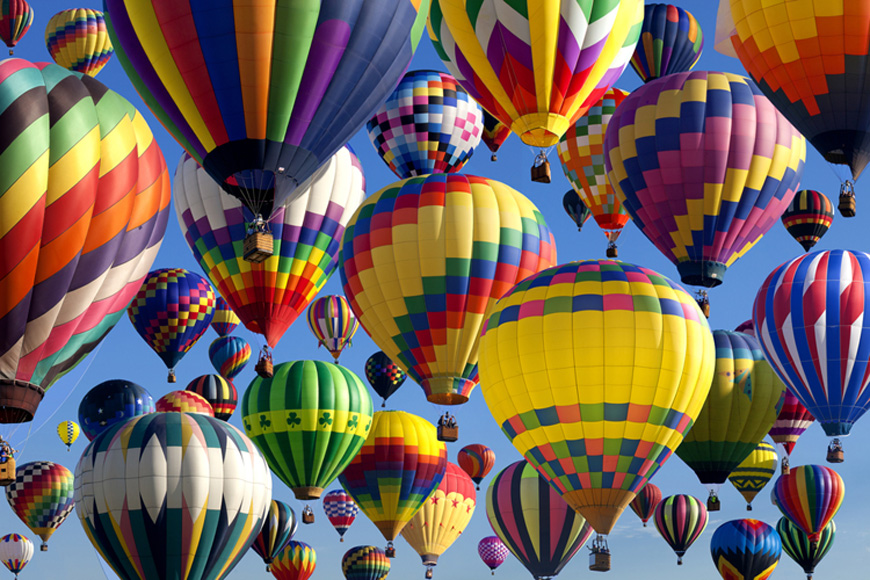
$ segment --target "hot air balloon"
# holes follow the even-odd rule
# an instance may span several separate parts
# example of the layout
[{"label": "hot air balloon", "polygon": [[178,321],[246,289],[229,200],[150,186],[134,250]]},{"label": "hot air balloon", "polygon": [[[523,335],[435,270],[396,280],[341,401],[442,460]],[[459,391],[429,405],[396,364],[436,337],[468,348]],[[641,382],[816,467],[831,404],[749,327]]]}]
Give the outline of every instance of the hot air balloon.
[{"label": "hot air balloon", "polygon": [[[263,560],[266,565],[266,572],[270,571],[273,560],[280,558],[283,551],[297,531],[298,523],[293,509],[284,502],[272,499],[261,529],[251,547]],[[310,569],[313,573],[313,564]]]},{"label": "hot air balloon", "polygon": [[275,559],[272,561],[271,571],[276,580],[308,580],[314,573],[316,566],[316,554],[314,549],[306,543],[291,540]]},{"label": "hot air balloon", "polygon": [[555,240],[538,209],[520,193],[499,182],[475,176],[436,174],[399,181],[368,197],[349,224],[343,240],[341,274],[344,291],[362,326],[384,353],[421,386],[430,402],[446,405],[465,404],[477,381],[478,342],[488,309],[518,281],[556,262]]},{"label": "hot air balloon", "polygon": [[175,390],[168,393],[157,400],[155,404],[156,412],[161,413],[183,412],[193,414],[203,414],[214,417],[214,411],[208,400],[198,393],[186,390]]},{"label": "hot air balloon", "polygon": [[56,14],[49,20],[45,30],[45,42],[52,59],[59,65],[72,71],[79,72],[95,77],[111,58],[115,52],[107,31],[104,15],[101,11],[85,8],[65,9]]},{"label": "hot air balloon", "polygon": [[703,35],[701,27],[691,13],[679,7],[668,4],[646,4],[644,18],[639,39],[630,62],[631,66],[641,79],[645,83],[669,74],[686,72],[692,69],[699,60],[703,47]]},{"label": "hot air balloon", "polygon": [[677,564],[682,566],[682,558],[690,547],[706,528],[708,521],[707,511],[703,503],[691,495],[675,495],[663,499],[654,509],[654,524],[659,533],[671,547],[674,551],[678,558]]},{"label": "hot air balloon", "polygon": [[245,224],[254,218],[238,201],[226,196],[216,182],[189,156],[182,156],[175,174],[174,201],[179,223],[192,252],[219,292],[250,331],[263,335],[267,344],[274,347],[289,327],[305,309],[336,268],[341,238],[346,224],[365,196],[365,180],[360,163],[349,147],[344,147],[302,188],[284,205],[277,208],[267,224],[274,237],[274,255],[259,264],[244,260],[243,240],[246,234]]},{"label": "hot air balloon", "polygon": [[19,574],[29,562],[33,556],[34,550],[32,542],[26,537],[14,533],[8,534],[0,538],[0,560],[15,576],[16,580]]},{"label": "hot air balloon", "polygon": [[510,136],[511,130],[509,126],[505,125],[485,110],[483,110],[483,125],[482,140],[492,153],[491,157],[491,161],[497,161],[497,152],[506,139]]},{"label": "hot air balloon", "polygon": [[78,437],[81,430],[78,424],[73,421],[63,421],[57,425],[57,432],[60,439],[67,447],[69,452],[72,445]]},{"label": "hot air balloon", "polygon": [[494,575],[496,570],[507,558],[510,552],[506,545],[501,540],[498,536],[486,536],[478,544],[478,554],[485,565],[490,568],[492,575]]},{"label": "hot air balloon", "polygon": [[232,382],[218,375],[203,375],[190,382],[186,387],[186,391],[195,393],[205,398],[212,408],[216,418],[226,421],[231,417],[238,404],[238,394],[236,388]]},{"label": "hot air balloon", "polygon": [[[739,325],[733,331],[742,333],[747,334],[752,337],[757,339],[755,332],[753,320],[751,319],[745,321]],[[788,392],[786,389],[786,393]]]},{"label": "hot air balloon", "polygon": [[383,398],[382,407],[385,407],[386,400],[406,381],[407,374],[382,351],[378,351],[368,358],[365,365],[365,376],[375,392]]},{"label": "hot air balloon", "polygon": [[439,558],[461,535],[470,521],[476,506],[476,492],[472,481],[468,474],[455,464],[448,462],[445,473],[438,487],[401,531],[402,536],[421,557],[423,565],[427,567],[426,578],[432,578],[432,568],[436,566]]},{"label": "hot air balloon", "polygon": [[323,496],[323,509],[328,519],[340,536],[340,542],[344,541],[344,535],[354,521],[359,511],[359,508],[348,493],[342,489],[337,489],[329,492]]},{"label": "hot air balloon", "polygon": [[433,0],[428,24],[429,34],[439,56],[456,79],[481,106],[516,133],[526,145],[543,148],[552,147],[572,124],[592,106],[617,79],[628,64],[638,39],[643,15],[643,4],[640,0],[592,1],[582,7],[567,0],[544,0],[512,2],[505,0],[483,0],[472,7],[461,0]]},{"label": "hot air balloon", "polygon": [[177,413],[156,413],[133,418],[102,433],[85,450],[76,468],[75,483],[77,514],[88,537],[102,557],[119,577],[155,580],[172,577],[181,580],[221,580],[227,576],[252,544],[268,513],[272,490],[271,476],[263,458],[253,443],[238,429],[223,421],[201,414]]},{"label": "hot air balloon", "polygon": [[35,13],[29,3],[24,0],[2,0],[0,3],[0,38],[9,48],[9,55],[13,56],[13,47],[17,44],[30,28]]},{"label": "hot air balloon", "polygon": [[324,488],[334,480],[360,451],[372,425],[372,401],[367,389],[353,372],[336,364],[314,361],[297,361],[275,365],[273,379],[255,378],[244,393],[241,410],[245,431],[263,453],[270,468],[294,493],[298,500],[318,499]]},{"label": "hot air balloon", "polygon": [[669,75],[638,88],[616,109],[603,143],[608,179],[635,224],[662,254],[676,265],[683,283],[711,288],[722,283],[726,269],[745,253],[773,226],[792,200],[802,175],[806,150],[805,140],[784,118],[749,79],[735,74],[699,71]]},{"label": "hot air balloon", "polygon": [[778,414],[782,401],[784,386],[765,359],[757,340],[747,334],[724,330],[714,330],[713,334],[716,348],[715,374],[709,394],[691,429],[675,452],[694,472],[710,492],[707,508],[712,511],[719,510],[718,490],[732,472],[753,452],[772,426]]},{"label": "hot air balloon", "polygon": [[79,425],[89,441],[93,441],[99,434],[117,423],[124,422],[133,417],[155,412],[155,405],[153,397],[144,387],[129,381],[117,379],[102,382],[90,390],[81,401],[78,410]]},{"label": "hot air balloon", "polygon": [[782,549],[780,538],[773,527],[761,521],[751,519],[730,520],[718,527],[711,540],[711,554],[715,567],[724,580],[765,580],[771,576],[779,561]]},{"label": "hot air balloon", "polygon": [[241,321],[221,296],[217,296],[214,313],[211,324],[212,329],[221,337],[229,336],[241,322]]},{"label": "hot air balloon", "polygon": [[786,517],[782,517],[778,522],[776,528],[781,540],[783,551],[802,568],[807,575],[808,580],[812,580],[815,568],[830,550],[835,539],[836,525],[832,519],[822,531],[818,542],[814,545],[810,542],[806,534]]},{"label": "hot air balloon", "polygon": [[43,540],[39,550],[48,551],[47,541],[72,511],[74,506],[73,474],[65,466],[47,461],[37,461],[19,465],[16,471],[15,481],[6,487],[6,497],[12,510],[31,531]]},{"label": "hot air balloon", "polygon": [[91,77],[81,77],[54,64],[33,64],[12,58],[0,64],[0,97],[15,122],[3,123],[0,174],[11,177],[0,192],[0,212],[6,223],[0,244],[0,297],[0,422],[30,421],[46,389],[86,357],[116,324],[145,277],[160,247],[168,218],[169,182],[163,157],[142,115],[127,101]]},{"label": "hot air balloon", "polygon": [[127,310],[131,322],[138,333],[158,355],[169,370],[167,382],[175,383],[175,366],[207,330],[214,314],[215,294],[209,282],[201,276],[181,268],[165,268],[150,272]]},{"label": "hot air balloon", "polygon": [[560,139],[557,149],[563,172],[576,193],[587,207],[609,241],[607,257],[617,257],[616,241],[629,220],[629,216],[608,180],[605,164],[603,145],[606,131],[616,109],[630,93],[612,87],[582,116],[574,123]]},{"label": "hot air balloon", "polygon": [[563,208],[568,215],[577,226],[578,231],[582,231],[582,226],[588,219],[592,215],[589,209],[573,189],[566,192],[563,197]]},{"label": "hot air balloon", "polygon": [[729,474],[728,479],[741,494],[747,502],[747,512],[752,510],[751,503],[756,495],[763,489],[774,474],[778,458],[773,445],[763,441]]},{"label": "hot air balloon", "polygon": [[394,558],[393,541],[440,484],[446,470],[447,458],[445,444],[437,439],[435,427],[420,417],[401,411],[380,411],[373,414],[372,427],[364,444],[339,477],[341,484],[388,542],[386,554]]},{"label": "hot air balloon", "polygon": [[481,444],[472,444],[464,447],[457,453],[457,461],[459,465],[471,478],[477,485],[477,490],[480,490],[480,484],[483,479],[491,470],[495,463],[495,454],[493,450],[486,446]]},{"label": "hot air balloon", "polygon": [[341,565],[346,580],[385,580],[391,568],[390,562],[384,551],[374,546],[357,546],[347,551],[343,557]]},{"label": "hot air balloon", "polygon": [[530,464],[522,460],[510,465],[495,476],[489,485],[486,498],[486,511],[489,522],[496,534],[536,580],[555,577],[580,549],[592,533],[592,529],[582,516],[574,511]]},{"label": "hot air balloon", "polygon": [[336,295],[329,295],[317,299],[309,305],[307,318],[310,330],[318,340],[318,346],[325,346],[337,363],[343,349],[351,344],[351,340],[359,326],[359,322],[350,307],[344,296]]},{"label": "hot air balloon", "polygon": [[[675,283],[649,269],[610,260],[588,260],[557,266],[525,279],[499,301],[490,316],[481,343],[480,375],[483,394],[492,416],[517,449],[600,535],[609,533],[621,513],[665,461],[698,416],[713,378],[715,353],[708,323],[690,295]],[[624,410],[612,415],[613,404]],[[605,429],[611,444],[603,445]],[[626,415],[629,408],[644,411]]]},{"label": "hot air balloon", "polygon": [[816,465],[806,465],[792,468],[789,474],[780,476],[775,483],[774,490],[777,506],[784,516],[804,532],[813,546],[819,542],[822,532],[838,511],[844,498],[844,482],[836,472],[828,467]]},{"label": "hot air balloon", "polygon": [[381,158],[400,179],[435,173],[453,173],[461,170],[479,144],[483,131],[483,111],[450,74],[432,70],[417,70],[406,73],[390,96],[366,125],[369,139]]},{"label": "hot air balloon", "polygon": [[[375,4],[359,0],[280,1],[272,10],[248,12],[234,0],[217,0],[206,5],[188,0],[106,0],[110,36],[126,72],[149,107],[181,145],[229,193],[241,199],[254,216],[268,217],[285,204],[305,181],[355,134],[384,102],[411,61],[429,11],[429,1],[388,0]],[[182,49],[174,40],[178,25],[190,32]],[[221,293],[244,321],[245,316],[221,288]]]},{"label": "hot air balloon", "polygon": [[850,2],[830,5],[809,0],[776,0],[759,5],[751,0],[730,0],[734,33],[730,39],[736,55],[762,91],[785,117],[800,131],[830,164],[847,166],[853,180],[845,180],[840,199],[840,209],[845,217],[854,216],[854,196],[851,181],[857,180],[870,158],[870,107],[868,103],[867,72],[862,62],[870,55],[870,47],[863,41],[843,42],[845,31],[853,38],[865,38],[870,30],[870,5]]},{"label": "hot air balloon", "polygon": [[822,193],[814,190],[802,190],[797,192],[793,200],[780,219],[788,232],[807,252],[825,235],[832,223],[834,216],[833,206],[830,200]]},{"label": "hot air balloon", "polygon": [[815,419],[792,393],[789,389],[786,388],[784,402],[778,416],[769,432],[771,439],[783,450],[782,465],[782,474],[789,473],[789,457],[799,438]]},{"label": "hot air balloon", "polygon": [[642,521],[643,527],[647,527],[648,520],[654,515],[656,507],[662,499],[662,491],[654,484],[647,482],[628,506]]},{"label": "hot air balloon", "polygon": [[864,354],[870,347],[870,339],[862,328],[866,297],[870,292],[870,254],[843,250],[808,253],[781,265],[769,275],[759,290],[754,303],[753,318],[766,357],[793,394],[820,423],[827,436],[834,438],[829,449],[834,462],[842,461],[842,449],[838,438],[848,436],[853,425],[870,405],[870,364]]},{"label": "hot air balloon", "polygon": [[214,340],[209,347],[209,357],[212,365],[219,374],[230,381],[241,373],[247,364],[251,356],[251,348],[248,342],[242,338],[237,336],[223,336]]}]

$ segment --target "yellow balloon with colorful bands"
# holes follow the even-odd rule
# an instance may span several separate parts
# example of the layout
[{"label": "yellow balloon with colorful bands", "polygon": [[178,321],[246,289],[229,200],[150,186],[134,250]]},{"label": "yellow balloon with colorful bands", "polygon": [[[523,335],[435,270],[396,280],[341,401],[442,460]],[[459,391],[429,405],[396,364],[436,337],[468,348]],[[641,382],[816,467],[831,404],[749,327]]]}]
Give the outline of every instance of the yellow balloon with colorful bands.
[{"label": "yellow balloon with colorful bands", "polygon": [[107,30],[104,16],[101,11],[85,8],[62,10],[50,19],[45,29],[45,44],[52,58],[59,65],[72,71],[79,72],[95,77],[109,61],[115,52]]},{"label": "yellow balloon with colorful bands", "polygon": [[751,504],[754,498],[767,484],[775,473],[778,457],[774,446],[763,440],[738,466],[730,474],[728,479],[741,494],[747,502],[747,510],[752,511]]}]

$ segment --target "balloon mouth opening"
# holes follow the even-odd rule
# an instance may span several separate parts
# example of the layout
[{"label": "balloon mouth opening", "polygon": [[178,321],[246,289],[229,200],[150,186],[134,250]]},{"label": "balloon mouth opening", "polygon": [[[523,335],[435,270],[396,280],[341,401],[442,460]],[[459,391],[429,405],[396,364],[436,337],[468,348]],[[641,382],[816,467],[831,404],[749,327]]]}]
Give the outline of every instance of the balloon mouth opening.
[{"label": "balloon mouth opening", "polygon": [[433,377],[422,380],[422,387],[426,395],[427,401],[441,405],[457,405],[466,403],[469,399],[470,395],[476,384],[474,381],[461,377]]},{"label": "balloon mouth opening", "polygon": [[699,262],[691,261],[685,261],[677,264],[678,271],[681,277],[682,283],[695,286],[700,286],[708,288],[712,288],[722,284],[727,267],[724,263],[712,261],[703,261]]},{"label": "balloon mouth opening", "polygon": [[0,379],[0,424],[21,423],[28,422],[32,420],[45,394],[45,390],[40,386],[30,382],[12,379]]},{"label": "balloon mouth opening", "polygon": [[849,435],[852,427],[852,423],[838,422],[828,422],[826,423],[821,423],[823,430],[828,437],[845,437]]},{"label": "balloon mouth opening", "polygon": [[315,487],[299,487],[291,488],[297,500],[315,500],[320,498],[323,492],[323,488],[319,487]]}]

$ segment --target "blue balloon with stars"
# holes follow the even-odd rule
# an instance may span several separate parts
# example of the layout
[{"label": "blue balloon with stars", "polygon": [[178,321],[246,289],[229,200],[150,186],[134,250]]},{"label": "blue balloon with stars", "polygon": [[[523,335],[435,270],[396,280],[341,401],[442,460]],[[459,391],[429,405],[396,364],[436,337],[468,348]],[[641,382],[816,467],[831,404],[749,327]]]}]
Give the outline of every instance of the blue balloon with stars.
[{"label": "blue balloon with stars", "polygon": [[84,397],[80,403],[78,411],[79,422],[82,431],[90,442],[94,440],[99,434],[116,424],[137,416],[155,412],[155,403],[151,394],[143,387],[130,381],[118,379],[113,379],[101,383],[90,390]]}]

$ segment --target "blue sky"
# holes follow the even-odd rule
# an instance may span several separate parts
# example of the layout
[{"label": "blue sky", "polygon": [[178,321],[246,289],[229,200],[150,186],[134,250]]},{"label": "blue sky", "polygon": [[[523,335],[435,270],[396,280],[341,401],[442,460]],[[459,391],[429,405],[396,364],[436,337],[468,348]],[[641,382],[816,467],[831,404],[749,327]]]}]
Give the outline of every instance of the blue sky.
[{"label": "blue sky", "polygon": [[[156,398],[171,390],[163,364],[138,336],[125,316],[94,354],[50,389],[34,421],[17,427],[0,426],[0,431],[20,450],[19,461],[51,460],[73,469],[87,442],[83,436],[68,453],[54,431],[58,421],[76,419],[79,400],[92,386],[110,378],[126,378],[147,387]],[[614,561],[610,578],[679,579],[717,578],[709,554],[709,541],[715,528],[724,521],[751,516],[775,525],[780,513],[770,504],[768,487],[755,500],[755,510],[748,514],[741,496],[727,483],[722,490],[723,510],[712,515],[707,529],[677,568],[675,556],[653,528],[643,528],[633,513],[625,512],[609,538]],[[492,163],[483,145],[463,171],[503,181],[528,196],[542,211],[555,234],[560,262],[604,257],[606,239],[591,220],[580,234],[560,206],[562,195],[570,187],[552,153],[553,182],[548,185],[531,183],[528,175],[534,152],[513,135],[500,150],[498,162]],[[837,519],[838,535],[833,550],[818,568],[817,578],[863,577],[860,563],[868,551],[866,481],[870,468],[864,460],[864,446],[870,444],[870,425],[867,418],[857,424],[846,442],[846,462],[837,468],[846,483],[846,501]],[[729,269],[723,285],[710,293],[712,305],[711,328],[731,329],[750,317],[754,295],[768,273],[781,263],[800,254],[801,248],[778,223],[750,252]],[[61,577],[70,580],[102,578],[99,561],[74,513],[51,538],[49,552],[36,554],[21,578]],[[314,579],[340,578],[340,560],[346,549],[359,544],[383,545],[383,538],[361,513],[341,544],[318,504],[314,506],[318,522],[300,528],[296,538],[316,548],[318,564]],[[453,409],[461,424],[460,441],[447,445],[451,462],[462,445],[479,441],[496,450],[496,471],[521,458],[490,416],[478,389],[466,405]],[[485,516],[485,486],[478,497],[478,509],[462,537],[445,553],[435,571],[435,579],[470,580],[488,576],[488,569],[480,562],[476,549],[478,541],[492,532]],[[832,229],[816,248],[870,250],[870,238],[864,225],[870,210],[863,181],[856,186],[859,216],[848,220],[836,215]],[[172,172],[183,150],[149,113],[126,77],[116,58],[97,77],[105,84],[125,96],[146,115]],[[705,34],[705,50],[696,69],[745,73],[737,60],[721,56],[712,49],[717,5],[710,0],[683,0],[680,5],[695,14]],[[621,259],[651,268],[677,280],[676,270],[630,222],[619,241]],[[36,0],[34,25],[16,50],[16,56],[35,61],[49,60],[42,34],[50,16],[70,5],[58,0]],[[276,362],[309,358],[330,360],[328,352],[317,344],[303,319],[288,330],[275,352]],[[704,499],[707,490],[675,455],[653,479],[666,495],[685,492]],[[183,267],[201,273],[182,236],[175,217],[171,215],[164,243],[153,267]],[[361,130],[351,141],[364,166],[369,194],[396,180]],[[821,190],[836,202],[838,179],[816,151],[810,147],[801,187]],[[206,349],[216,335],[210,330],[177,367],[179,389],[197,376],[213,372]],[[421,389],[409,380],[390,401],[390,408],[400,408],[434,421],[444,409],[426,402]],[[826,439],[816,424],[799,441],[791,464],[823,463]],[[400,538],[390,579],[422,577],[424,570],[415,552]],[[362,376],[364,361],[378,349],[361,329],[340,362]],[[270,578],[257,554],[249,552],[229,578]],[[410,68],[445,70],[425,35]],[[3,534],[13,532],[35,538],[8,507],[0,507]],[[590,574],[585,548],[559,575],[564,578]],[[528,579],[527,571],[512,557],[496,573],[501,580]],[[772,579],[801,578],[801,569],[785,556]],[[272,495],[291,504],[299,512],[303,506],[276,477]],[[615,86],[630,91],[641,82],[629,67]],[[240,393],[254,376],[252,365],[235,381]],[[323,293],[341,293],[338,274],[325,286]],[[262,340],[241,327],[237,332],[258,348]],[[241,428],[238,412],[229,422]]]}]

